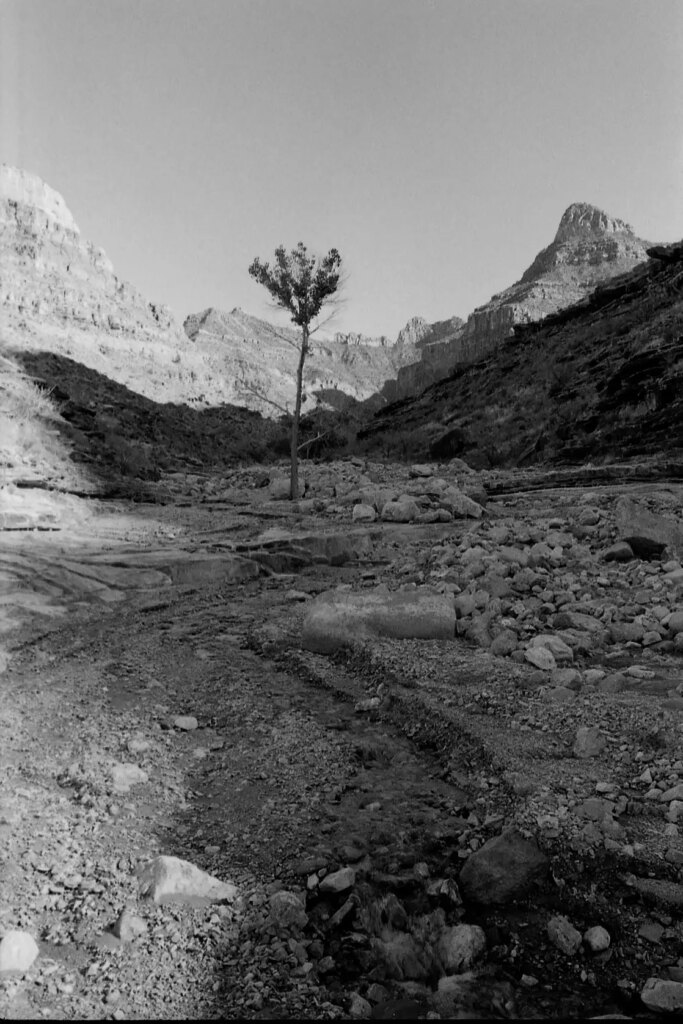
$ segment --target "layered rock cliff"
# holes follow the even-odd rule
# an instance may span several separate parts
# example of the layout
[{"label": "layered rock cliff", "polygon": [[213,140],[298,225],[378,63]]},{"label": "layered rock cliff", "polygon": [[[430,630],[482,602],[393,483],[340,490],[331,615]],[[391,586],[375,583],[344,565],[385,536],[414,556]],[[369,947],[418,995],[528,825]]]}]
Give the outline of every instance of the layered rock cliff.
[{"label": "layered rock cliff", "polygon": [[512,335],[515,325],[537,321],[584,298],[600,283],[627,272],[647,259],[647,243],[636,236],[629,225],[586,203],[575,203],[568,207],[562,217],[553,242],[539,253],[517,282],[474,311],[468,318],[459,341],[455,365],[467,364],[486,357],[505,339]]},{"label": "layered rock cliff", "polygon": [[[184,331],[166,307],[147,301],[133,286],[118,278],[104,251],[84,239],[63,198],[35,175],[2,164],[0,170],[0,345],[7,351],[46,351],[70,358],[155,401],[191,403],[199,405],[238,404],[272,418],[293,407],[299,338],[294,330],[278,327],[236,309],[228,314],[212,308],[187,318]],[[367,338],[358,334],[345,334],[331,340],[314,338],[305,369],[303,412],[313,409],[319,394],[363,400],[375,392],[404,365],[420,358],[413,344],[394,345],[386,338]]]},{"label": "layered rock cliff", "polygon": [[163,401],[200,401],[210,368],[200,354],[188,352],[187,338],[166,307],[148,302],[133,286],[117,277],[104,251],[83,238],[62,197],[35,175],[2,164],[0,174],[0,345],[8,351],[50,351],[76,360],[149,397]]},{"label": "layered rock cliff", "polygon": [[[184,325],[187,335],[198,348],[213,359],[223,359],[227,377],[231,383],[231,402],[273,416],[294,408],[295,378],[300,340],[299,331],[286,327],[279,327],[237,309],[227,312],[210,308],[187,318]],[[338,394],[361,401],[379,391],[387,378],[394,376],[402,365],[420,357],[414,346],[398,346],[385,339],[369,339],[362,335],[335,335],[334,340],[320,338],[314,333],[304,368],[303,413],[310,412],[321,398],[326,405]]]}]

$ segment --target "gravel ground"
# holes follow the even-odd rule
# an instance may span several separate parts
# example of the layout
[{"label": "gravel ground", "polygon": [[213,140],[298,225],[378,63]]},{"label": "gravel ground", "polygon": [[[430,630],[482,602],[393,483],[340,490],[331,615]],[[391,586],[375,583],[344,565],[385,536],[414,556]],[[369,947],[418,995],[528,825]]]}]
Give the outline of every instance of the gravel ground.
[{"label": "gravel ground", "polygon": [[[533,492],[491,502],[482,521],[373,526],[373,539],[360,561],[337,567],[318,561],[236,582],[215,579],[140,590],[79,593],[55,574],[59,560],[89,551],[183,550],[185,556],[215,555],[251,544],[268,528],[349,531],[352,507],[325,493],[325,473],[353,484],[359,468],[345,464],[311,479],[320,504],[298,511],[250,490],[248,474],[217,484],[204,478],[166,482],[168,504],[96,516],[89,546],[62,533],[29,546],[13,533],[0,551],[8,567],[27,557],[54,570],[39,592],[43,605],[25,601],[3,643],[10,657],[1,680],[0,935],[20,929],[38,940],[39,956],[25,974],[0,975],[0,1014],[11,1018],[96,1019],[296,1018],[455,1016],[581,1017],[610,1011],[652,1017],[640,995],[648,978],[683,978],[683,854],[672,802],[660,798],[683,781],[678,655],[663,628],[661,645],[580,642],[574,647],[570,686],[525,660],[526,645],[566,607],[565,591],[606,625],[646,615],[645,589],[654,607],[678,600],[659,561],[604,565],[598,551],[612,543],[616,487],[583,492]],[[588,549],[583,562],[546,563],[539,597],[530,588],[516,595],[519,650],[500,657],[476,640],[473,614],[460,615],[456,641],[368,639],[330,658],[300,649],[301,625],[312,596],[341,582],[354,590],[435,584],[456,597],[477,592],[465,553],[480,545],[492,559],[505,545],[492,530],[504,527],[508,546],[529,547],[525,529],[560,530],[588,507],[601,510],[593,532],[572,540]],[[487,908],[461,899],[457,878],[472,854],[510,825],[539,844],[551,866],[547,881],[528,896]],[[157,903],[142,895],[140,873],[159,853],[179,857],[238,889],[235,901]],[[439,996],[438,936],[429,932],[464,925],[483,929],[486,949],[472,971],[460,971],[456,997]],[[550,939],[549,922],[561,914],[582,934],[596,925],[609,932],[610,948],[592,953],[585,943],[569,954]],[[574,755],[579,729],[598,729],[605,743],[591,758]],[[397,938],[419,935],[420,966],[396,963]],[[284,890],[299,909],[288,917],[277,901]],[[397,468],[380,483],[403,483],[406,469]]]}]

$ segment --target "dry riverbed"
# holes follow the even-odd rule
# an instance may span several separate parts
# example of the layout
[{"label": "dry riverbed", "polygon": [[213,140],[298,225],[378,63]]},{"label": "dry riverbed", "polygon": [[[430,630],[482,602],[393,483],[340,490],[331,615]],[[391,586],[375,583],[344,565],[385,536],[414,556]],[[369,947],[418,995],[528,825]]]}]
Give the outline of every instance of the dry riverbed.
[{"label": "dry riverbed", "polygon": [[[299,506],[280,500],[266,470],[253,469],[219,481],[201,476],[165,480],[156,505],[42,505],[36,521],[27,502],[0,534],[0,568],[4,580],[0,725],[0,940],[28,946],[29,965],[0,975],[0,1015],[25,1019],[525,1017],[655,1016],[677,1006],[683,991],[683,762],[680,582],[674,533],[665,549],[618,554],[625,500],[674,531],[680,507],[679,485],[615,485],[500,494],[477,513],[466,501],[485,503],[484,480],[457,467],[389,468],[347,463],[308,469],[309,491]],[[454,605],[454,636],[449,639],[396,639],[368,632],[328,655],[301,647],[302,628],[316,595],[340,585],[353,594],[435,591]],[[165,898],[149,884],[161,857],[177,857],[202,871]],[[384,522],[367,511],[391,503]]]}]

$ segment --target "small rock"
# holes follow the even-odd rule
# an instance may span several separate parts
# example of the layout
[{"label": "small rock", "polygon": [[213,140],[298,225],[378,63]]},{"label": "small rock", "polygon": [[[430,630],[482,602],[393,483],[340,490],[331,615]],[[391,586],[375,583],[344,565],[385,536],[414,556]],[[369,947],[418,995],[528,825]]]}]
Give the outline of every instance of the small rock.
[{"label": "small rock", "polygon": [[438,944],[438,953],[446,974],[457,973],[468,970],[483,953],[486,948],[486,938],[483,929],[476,925],[460,924],[444,930]]},{"label": "small rock", "polygon": [[350,996],[349,1016],[354,1019],[366,1019],[370,1018],[372,1008],[369,1002],[358,993],[354,992]]},{"label": "small rock", "polygon": [[596,756],[602,752],[606,745],[606,739],[597,727],[580,727],[577,731],[573,750],[574,756],[578,758],[587,758]]},{"label": "small rock", "polygon": [[514,830],[509,830],[489,840],[468,858],[459,876],[459,885],[466,899],[486,905],[503,904],[522,895],[541,877],[547,872],[548,860],[535,843],[526,839]]},{"label": "small rock", "polygon": [[114,791],[118,793],[126,793],[134,785],[141,784],[148,781],[148,776],[146,772],[133,763],[120,763],[114,765],[111,770]]},{"label": "small rock", "polygon": [[304,928],[308,921],[303,900],[294,893],[286,890],[281,890],[270,897],[269,904],[271,921],[281,927],[289,927],[294,926]]},{"label": "small rock", "polygon": [[683,982],[671,981],[652,977],[648,979],[640,994],[642,1002],[651,1010],[663,1012],[683,1012]]},{"label": "small rock", "polygon": [[160,856],[155,858],[144,867],[140,873],[140,884],[143,895],[148,895],[157,903],[192,901],[194,900],[211,902],[232,901],[237,894],[237,888],[231,883],[225,883],[198,868],[190,862],[171,856]]},{"label": "small rock", "polygon": [[546,671],[552,671],[557,667],[555,659],[551,651],[544,647],[530,647],[524,653],[525,659],[539,669]]},{"label": "small rock", "polygon": [[21,973],[27,972],[40,953],[36,942],[30,934],[19,930],[12,930],[6,934],[0,942],[0,973],[15,971]]},{"label": "small rock", "polygon": [[516,633],[509,629],[503,629],[492,641],[490,649],[493,654],[497,656],[505,656],[510,654],[517,648],[518,642]]},{"label": "small rock", "polygon": [[663,792],[659,798],[661,802],[670,802],[675,800],[678,801],[683,800],[683,783],[679,783]]},{"label": "small rock", "polygon": [[618,541],[609,548],[602,554],[605,561],[614,561],[623,562],[632,561],[635,557],[632,547],[625,541]]},{"label": "small rock", "polygon": [[411,522],[416,519],[420,512],[419,507],[415,501],[406,498],[388,502],[383,506],[381,514],[381,519],[386,522],[395,522],[404,523]]},{"label": "small rock", "polygon": [[173,720],[173,726],[177,729],[183,731],[192,731],[198,729],[198,720],[193,716],[188,715],[186,716],[176,716]]},{"label": "small rock", "polygon": [[138,754],[146,752],[150,748],[151,744],[149,741],[140,736],[134,736],[129,739],[126,745],[129,752],[133,754]]},{"label": "small rock", "polygon": [[356,873],[354,869],[350,867],[346,867],[326,875],[321,881],[319,885],[320,892],[325,893],[337,893],[342,892],[350,888],[354,885],[356,878]]},{"label": "small rock", "polygon": [[582,940],[581,933],[569,922],[567,918],[561,915],[555,915],[549,921],[547,927],[547,933],[549,938],[554,945],[563,952],[568,955],[573,955],[580,947]]},{"label": "small rock", "polygon": [[374,982],[369,986],[366,994],[369,1001],[373,1003],[379,1003],[388,999],[389,995],[388,991],[386,987],[376,982]]},{"label": "small rock", "polygon": [[610,935],[604,927],[597,925],[586,930],[583,936],[583,941],[592,953],[599,953],[604,951],[609,948],[611,941]]},{"label": "small rock", "polygon": [[144,920],[127,909],[124,909],[121,913],[112,927],[112,932],[121,942],[125,944],[133,942],[136,938],[146,933],[149,928]]},{"label": "small rock", "polygon": [[355,522],[373,522],[377,519],[377,514],[373,506],[366,504],[360,503],[353,506],[352,519]]}]

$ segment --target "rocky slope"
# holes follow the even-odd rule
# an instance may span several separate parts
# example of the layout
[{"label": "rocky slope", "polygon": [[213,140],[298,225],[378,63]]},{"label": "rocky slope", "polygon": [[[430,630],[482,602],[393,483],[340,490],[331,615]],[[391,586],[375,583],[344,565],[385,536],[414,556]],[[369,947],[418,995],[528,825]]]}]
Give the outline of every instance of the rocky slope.
[{"label": "rocky slope", "polygon": [[[198,350],[214,362],[222,361],[229,401],[274,417],[293,408],[299,335],[295,329],[280,327],[250,315],[237,308],[228,313],[212,308],[186,318],[185,331]],[[393,344],[385,338],[371,338],[358,334],[337,333],[332,340],[314,335],[304,369],[304,392],[302,408],[305,413],[314,409],[318,395],[326,402],[340,403],[345,396],[362,401],[379,391],[387,379],[393,377],[403,365],[419,359],[419,350],[410,343]]]},{"label": "rocky slope", "polygon": [[553,242],[539,253],[519,281],[474,311],[464,324],[458,317],[431,325],[416,317],[399,333],[398,342],[409,341],[419,348],[419,359],[400,368],[395,378],[386,382],[381,392],[382,399],[392,402],[418,393],[429,385],[446,376],[457,366],[470,364],[485,358],[512,334],[516,325],[535,321],[577,302],[600,283],[628,271],[645,260],[647,243],[636,237],[629,225],[585,203],[575,203],[568,208],[562,217]]},{"label": "rocky slope", "polygon": [[515,326],[514,333],[489,357],[473,365],[461,367],[417,397],[397,402],[378,413],[360,435],[368,446],[404,455],[445,457],[462,454],[481,465],[514,465],[543,460],[577,462],[619,458],[678,459],[683,448],[683,407],[680,402],[683,380],[683,245],[653,247],[648,262],[600,287],[580,303],[536,323]]},{"label": "rocky slope", "polygon": [[488,303],[474,311],[468,319],[459,343],[458,362],[469,362],[484,358],[513,332],[515,325],[539,320],[582,299],[600,283],[630,270],[647,259],[646,250],[648,244],[635,236],[630,226],[586,203],[574,203],[563,214],[553,242],[539,253],[517,283],[492,298]]}]

